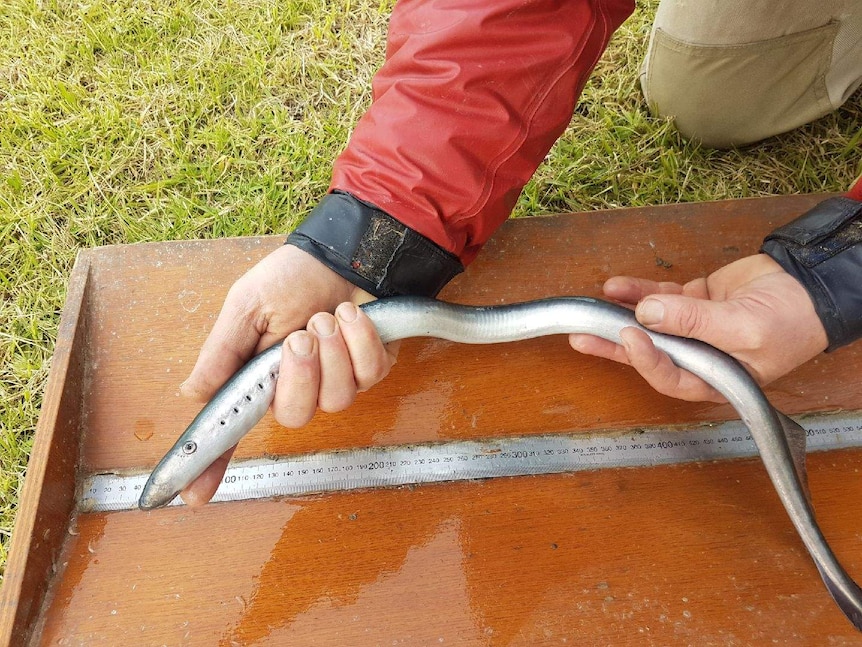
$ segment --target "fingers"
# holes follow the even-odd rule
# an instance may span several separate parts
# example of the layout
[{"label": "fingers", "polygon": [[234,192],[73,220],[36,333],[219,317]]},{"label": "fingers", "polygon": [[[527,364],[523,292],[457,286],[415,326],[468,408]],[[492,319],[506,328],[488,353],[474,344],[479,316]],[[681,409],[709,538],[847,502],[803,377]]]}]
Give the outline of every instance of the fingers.
[{"label": "fingers", "polygon": [[352,303],[341,303],[336,310],[335,314],[349,354],[356,386],[359,392],[367,390],[385,377],[395,363],[400,342],[383,345],[375,328],[363,311]]},{"label": "fingers", "polygon": [[342,301],[362,297],[364,293],[305,252],[294,246],[285,245],[276,249],[252,267],[231,287],[221,311],[212,330],[204,343],[194,368],[181,389],[182,393],[200,400],[208,400],[224,382],[250,358],[296,330],[304,328],[313,313],[330,309]]},{"label": "fingers", "polygon": [[683,286],[670,282],[661,282],[625,276],[617,276],[607,280],[603,286],[603,292],[607,297],[623,303],[635,304],[645,297],[651,294],[682,294]]},{"label": "fingers", "polygon": [[185,504],[191,507],[197,507],[205,504],[213,497],[220,484],[236,446],[226,452],[213,463],[194,481],[184,490],[180,494]]},{"label": "fingers", "polygon": [[[654,295],[646,298],[637,305],[635,312],[638,322],[651,330],[678,336],[698,339],[714,346],[732,351],[740,348],[745,342],[745,338],[758,328],[756,320],[752,322],[752,315],[741,303],[732,301],[715,301],[679,295]],[[755,339],[750,343],[757,344]]]},{"label": "fingers", "polygon": [[297,331],[286,338],[273,409],[276,420],[285,427],[298,428],[308,424],[317,408],[330,413],[344,410],[352,404],[358,392],[365,390],[385,378],[394,363],[397,348],[383,346],[371,322],[361,310],[351,303],[342,303],[336,310],[336,314],[318,313],[310,319],[307,331]]},{"label": "fingers", "polygon": [[309,422],[313,416],[317,406],[320,377],[319,350],[317,338],[313,332],[301,330],[293,333],[286,338],[284,343],[280,371],[272,407],[275,418],[280,425],[290,428],[300,428]]},{"label": "fingers", "polygon": [[340,411],[350,406],[355,398],[357,389],[350,357],[342,332],[335,317],[326,313],[316,314],[309,322],[307,329],[317,337],[320,367],[320,381],[317,404],[322,411],[330,413]]},{"label": "fingers", "polygon": [[646,333],[636,328],[628,327],[621,331],[620,336],[629,364],[658,392],[668,396],[690,401],[703,401],[724,402],[725,400],[718,391],[696,376],[677,367],[667,355],[656,348]]},{"label": "fingers", "polygon": [[[814,357],[826,348],[828,341],[823,327],[804,288],[765,254],[756,254],[735,261],[702,278],[681,285],[627,277],[615,277],[605,282],[604,291],[607,296],[629,305],[636,304],[635,313],[638,322],[652,331],[703,341],[732,356],[741,363],[758,383],[767,384]],[[703,399],[721,401],[719,393],[694,376],[676,368],[664,354],[656,350],[645,333],[632,328],[623,335],[623,352],[600,340],[572,337],[572,344],[577,350],[631,364],[660,392],[687,400]]]},{"label": "fingers", "polygon": [[677,367],[666,354],[656,349],[649,336],[639,329],[629,327],[621,331],[622,344],[618,344],[590,335],[578,334],[570,336],[570,345],[579,352],[611,360],[634,367],[652,388],[664,395],[690,401],[705,401],[724,402],[723,396],[701,379],[694,375]]},{"label": "fingers", "polygon": [[581,353],[607,359],[625,364],[629,364],[628,357],[624,348],[620,345],[610,341],[592,335],[584,334],[571,334],[569,337],[569,342],[572,348]]}]

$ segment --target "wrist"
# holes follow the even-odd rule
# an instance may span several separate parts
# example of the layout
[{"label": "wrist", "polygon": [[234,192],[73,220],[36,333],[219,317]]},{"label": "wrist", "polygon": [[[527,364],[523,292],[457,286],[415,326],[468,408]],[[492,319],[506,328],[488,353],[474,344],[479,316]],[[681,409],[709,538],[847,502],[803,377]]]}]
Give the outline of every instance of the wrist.
[{"label": "wrist", "polygon": [[859,279],[862,273],[862,203],[848,197],[837,197],[820,203],[793,221],[775,230],[765,238],[761,251],[772,258],[807,290],[827,334],[831,351],[862,337],[862,290]]}]

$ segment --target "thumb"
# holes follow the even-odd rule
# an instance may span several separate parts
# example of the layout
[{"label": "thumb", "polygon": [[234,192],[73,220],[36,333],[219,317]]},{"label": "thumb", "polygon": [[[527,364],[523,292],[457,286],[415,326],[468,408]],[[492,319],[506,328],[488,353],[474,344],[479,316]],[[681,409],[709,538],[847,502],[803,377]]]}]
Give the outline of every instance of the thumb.
[{"label": "thumb", "polygon": [[652,295],[639,302],[635,311],[638,322],[653,331],[699,340],[720,348],[732,348],[743,318],[749,318],[749,314],[738,302],[728,301],[715,301],[679,295]]},{"label": "thumb", "polygon": [[232,288],[212,329],[201,349],[194,367],[186,380],[180,387],[181,395],[200,401],[206,401],[254,354],[256,346],[261,336],[257,326],[258,313],[253,299],[248,298],[249,293]]}]

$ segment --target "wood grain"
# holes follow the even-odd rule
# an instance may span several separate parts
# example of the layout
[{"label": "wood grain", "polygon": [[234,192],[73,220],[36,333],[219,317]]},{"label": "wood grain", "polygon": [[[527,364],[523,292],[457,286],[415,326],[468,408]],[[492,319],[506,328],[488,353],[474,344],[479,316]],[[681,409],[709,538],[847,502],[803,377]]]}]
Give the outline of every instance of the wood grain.
[{"label": "wood grain", "polygon": [[55,569],[55,564],[66,537],[66,531],[75,505],[75,471],[82,428],[84,391],[86,387],[88,321],[86,316],[89,284],[90,253],[81,252],[69,280],[66,304],[59,326],[51,367],[18,510],[0,597],[0,645],[25,643],[33,628]]},{"label": "wood grain", "polygon": [[[472,645],[805,645],[858,644],[859,637],[830,599],[757,460],[619,470],[344,493],[287,500],[218,504],[201,509],[82,515],[63,559],[69,561],[38,645],[268,645],[279,646]],[[858,531],[862,510],[861,451],[849,451],[813,456],[810,476],[826,534],[851,573],[862,573]]]},{"label": "wood grain", "polygon": [[[729,405],[686,403],[658,396],[628,368],[571,353],[563,336],[498,346],[470,347],[437,340],[406,341],[398,363],[383,387],[364,393],[350,410],[341,414],[321,414],[302,431],[287,433],[269,415],[242,443],[236,456],[281,455],[348,447],[463,438],[516,436],[529,433],[586,430],[722,420],[736,417]],[[282,236],[103,248],[93,268],[92,318],[93,380],[82,459],[87,470],[142,467],[154,465],[196,413],[200,405],[180,398],[178,388],[189,372],[233,279],[283,242]],[[599,296],[604,279],[616,274],[632,274],[663,280],[686,281],[756,251],[762,237],[776,225],[807,209],[818,197],[796,197],[668,206],[526,219],[507,223],[472,267],[446,288],[440,298],[462,303],[491,304],[562,295]],[[847,349],[818,358],[770,387],[771,401],[789,413],[859,406],[855,385],[827,379],[838,370],[862,369],[860,349]]]},{"label": "wood grain", "polygon": [[[155,511],[81,515],[74,519],[38,622],[33,645],[538,645],[542,644],[621,645],[853,644],[859,636],[834,607],[757,459],[450,484]],[[67,401],[80,403],[78,423],[59,421],[48,406],[39,428],[80,432],[79,472],[153,466],[199,409],[177,394],[233,280],[283,241],[282,236],[108,247],[88,253],[89,279],[76,314],[72,289],[67,311],[88,335],[75,338],[71,351],[78,373],[64,371],[60,345],[52,379]],[[572,353],[562,337],[488,347],[467,347],[434,340],[406,341],[392,375],[343,414],[318,416],[303,430],[287,432],[267,417],[241,444],[237,456],[279,455],[345,447],[650,426],[688,426],[736,417],[728,405],[682,403],[653,393],[630,369]],[[507,223],[472,267],[440,295],[456,303],[491,304],[565,294],[598,295],[603,281],[613,274],[632,274],[662,280],[686,281],[756,251],[763,234],[807,209],[824,196],[800,196],[622,210],[526,219]],[[850,572],[862,577],[860,451],[818,454],[811,458],[812,491],[824,531]],[[769,387],[770,400],[788,413],[862,408],[857,381],[862,349],[851,347],[817,359]],[[4,589],[5,609],[20,615],[20,599]],[[38,545],[32,563],[51,564],[53,558]],[[28,476],[28,486],[46,500],[51,493]],[[68,513],[51,527],[64,534]],[[48,576],[25,587],[33,596]],[[26,642],[7,632],[6,645]],[[36,444],[59,442],[43,433]]]}]

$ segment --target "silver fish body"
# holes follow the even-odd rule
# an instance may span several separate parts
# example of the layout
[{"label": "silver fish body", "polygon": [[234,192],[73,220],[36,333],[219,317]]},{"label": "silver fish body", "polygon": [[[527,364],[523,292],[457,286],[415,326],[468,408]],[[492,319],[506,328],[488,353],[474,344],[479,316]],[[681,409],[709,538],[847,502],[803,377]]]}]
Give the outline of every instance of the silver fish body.
[{"label": "silver fish body", "polygon": [[233,446],[256,425],[265,414],[273,400],[282,356],[280,343],[256,356],[226,382],[194,419],[187,429],[152,471],[139,499],[139,507],[144,510],[161,507],[169,503],[223,453]]},{"label": "silver fish body", "polygon": [[[384,343],[412,337],[434,337],[462,343],[483,344],[514,341],[554,334],[587,333],[618,343],[621,329],[636,326],[648,334],[659,349],[667,353],[676,365],[699,376],[726,397],[751,432],[768,473],[785,508],[833,598],[858,630],[862,631],[862,591],[839,564],[818,526],[807,493],[804,465],[804,430],[772,407],[757,384],[739,363],[724,353],[698,341],[651,332],[638,324],[630,310],[604,301],[580,297],[557,298],[503,306],[485,307],[461,306],[419,297],[400,297],[372,302],[362,306]],[[220,455],[239,441],[261,419],[272,400],[282,351],[279,344],[258,355],[224,385],[155,468],[141,496],[138,506],[146,510],[166,505]]]}]

